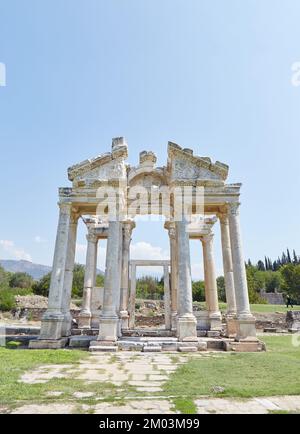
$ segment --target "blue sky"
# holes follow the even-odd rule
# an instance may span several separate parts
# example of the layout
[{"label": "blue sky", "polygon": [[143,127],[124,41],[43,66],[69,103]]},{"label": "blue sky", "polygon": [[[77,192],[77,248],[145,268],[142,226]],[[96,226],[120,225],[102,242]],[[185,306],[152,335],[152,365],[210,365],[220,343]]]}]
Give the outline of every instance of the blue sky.
[{"label": "blue sky", "polygon": [[[300,115],[300,88],[291,85],[292,65],[300,60],[300,0],[111,0],[0,0],[0,61],[6,65],[6,87],[0,87],[0,147],[1,169],[0,258],[29,258],[35,262],[51,264],[57,223],[57,187],[70,185],[66,175],[67,166],[109,150],[112,137],[122,135],[128,139],[131,165],[138,163],[138,153],[144,149],[156,151],[159,165],[166,164],[166,148],[168,139],[193,149],[196,154],[219,160],[230,165],[230,182],[243,182],[241,215],[245,255],[255,260],[266,255],[274,257],[287,247],[294,248],[300,253],[299,217],[300,213]],[[139,257],[145,251],[147,256],[168,257],[168,239],[160,223],[138,224],[133,237],[133,255]],[[202,272],[200,243],[191,242],[193,274],[197,277]],[[79,230],[77,260],[84,262],[84,229]],[[219,232],[217,227],[215,245],[218,272],[221,272]],[[100,245],[99,264],[103,264],[105,245]]]}]

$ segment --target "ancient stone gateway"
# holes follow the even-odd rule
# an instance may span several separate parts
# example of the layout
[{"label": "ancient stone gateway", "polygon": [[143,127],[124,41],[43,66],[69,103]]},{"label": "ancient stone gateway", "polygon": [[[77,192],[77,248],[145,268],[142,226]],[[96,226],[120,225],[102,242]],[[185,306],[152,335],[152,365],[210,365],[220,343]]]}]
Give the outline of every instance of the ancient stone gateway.
[{"label": "ancient stone gateway", "polygon": [[[135,268],[143,262],[129,260],[131,235],[138,215],[164,215],[164,227],[168,231],[170,243],[170,260],[161,264],[164,269],[166,321],[166,337],[161,333],[156,339],[156,348],[204,350],[213,336],[218,336],[219,347],[241,351],[256,351],[262,349],[262,343],[256,338],[255,319],[250,311],[239,218],[239,200],[241,184],[226,184],[228,166],[219,162],[214,163],[207,157],[193,156],[193,151],[169,142],[167,166],[156,168],[156,155],[152,152],[141,151],[139,166],[132,167],[125,163],[128,153],[125,138],[113,138],[111,151],[68,168],[68,175],[73,187],[59,188],[59,216],[49,296],[48,308],[43,317],[39,339],[30,341],[30,348],[60,348],[66,345],[89,345],[91,350],[105,351],[129,348],[133,338],[129,333],[134,324]],[[79,336],[72,337],[70,306],[76,239],[77,224],[80,216],[85,222],[87,229],[87,247],[83,302],[79,320]],[[189,239],[199,239],[203,249],[206,305],[206,309],[199,314],[193,311]],[[213,249],[213,228],[218,220],[220,224],[227,304],[226,323],[224,327],[219,309]],[[93,309],[92,302],[96,273],[97,244],[100,239],[107,239],[105,278],[104,288],[99,309]],[[153,342],[144,338],[138,345],[146,351],[153,348]]]}]

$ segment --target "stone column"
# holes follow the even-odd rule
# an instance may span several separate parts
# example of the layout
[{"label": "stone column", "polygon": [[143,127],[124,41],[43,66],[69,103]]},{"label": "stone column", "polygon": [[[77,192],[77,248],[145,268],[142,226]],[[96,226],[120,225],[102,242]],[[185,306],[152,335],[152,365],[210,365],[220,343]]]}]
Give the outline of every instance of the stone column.
[{"label": "stone column", "polygon": [[170,282],[169,267],[168,265],[164,265],[164,302],[165,322],[165,326],[166,330],[170,330],[171,328],[171,307],[170,286]]},{"label": "stone column", "polygon": [[172,330],[176,330],[177,326],[177,304],[178,272],[177,249],[177,239],[176,234],[175,223],[174,226],[169,228],[170,248],[171,272],[171,326]]},{"label": "stone column", "polygon": [[234,285],[234,281],[232,260],[232,256],[230,238],[229,225],[228,214],[224,213],[219,215],[221,231],[221,237],[222,249],[223,263],[224,275],[226,298],[227,305],[226,318],[226,328],[225,332],[227,337],[235,337],[237,332],[236,309],[235,290]]},{"label": "stone column", "polygon": [[216,277],[214,256],[213,251],[213,233],[206,235],[201,237],[202,244],[203,248],[204,268],[205,282],[205,289],[206,297],[208,297],[207,304],[208,310],[208,314],[210,325],[211,330],[221,330],[221,314],[219,309],[218,298],[217,284]]},{"label": "stone column", "polygon": [[110,221],[109,225],[107,242],[106,263],[105,277],[104,294],[103,307],[100,319],[99,332],[98,341],[110,341],[115,342],[118,337],[118,329],[119,317],[117,311],[117,307],[119,306],[120,298],[120,286],[119,263],[119,253],[121,233],[121,223],[118,221]]},{"label": "stone column", "polygon": [[226,317],[236,317],[236,305],[234,283],[232,257],[230,239],[228,214],[221,214],[219,217],[220,221],[221,235],[222,250],[223,262],[224,276],[226,297],[227,307]]},{"label": "stone column", "polygon": [[130,281],[130,293],[129,314],[129,328],[132,329],[135,327],[135,311],[136,291],[136,266],[135,264],[131,264]]},{"label": "stone column", "polygon": [[86,237],[88,242],[87,244],[86,263],[84,279],[83,299],[82,304],[82,309],[79,315],[79,328],[91,328],[91,319],[92,315],[91,310],[91,303],[92,289],[95,284],[95,267],[97,255],[97,244],[98,240],[96,235],[90,231]]},{"label": "stone column", "polygon": [[120,307],[121,329],[128,329],[129,325],[128,302],[129,278],[129,257],[131,237],[134,222],[125,222],[123,225],[123,236],[122,255],[121,262],[122,260],[121,281],[121,294]]},{"label": "stone column", "polygon": [[242,340],[246,339],[251,340],[255,340],[256,336],[255,319],[251,313],[250,308],[246,272],[243,253],[240,227],[239,212],[239,203],[234,203],[229,205],[229,223],[231,247],[232,253],[233,269],[235,293],[238,325],[237,336],[237,340]]},{"label": "stone column", "polygon": [[187,229],[187,222],[184,216],[183,216],[181,221],[176,221],[176,227],[178,246],[178,302],[179,312],[177,326],[177,335],[180,340],[197,340],[196,323],[196,319],[193,313],[192,296],[192,287],[191,274],[190,259],[189,236]]},{"label": "stone column", "polygon": [[[42,319],[41,330],[39,340],[60,340],[61,343],[58,342],[53,345],[49,344],[49,347],[62,346],[66,345],[66,339],[61,341],[63,324],[65,316],[62,310],[63,289],[65,269],[66,267],[68,241],[70,224],[71,208],[71,203],[59,203],[60,210],[55,247],[48,301],[48,307]],[[47,348],[47,343],[35,343],[32,340],[29,347],[36,348],[40,345],[45,348]]]},{"label": "stone column", "polygon": [[62,307],[62,311],[64,315],[64,321],[62,327],[62,336],[71,336],[72,321],[72,317],[70,311],[70,305],[72,293],[73,275],[75,257],[78,220],[79,215],[74,212],[72,212],[70,221],[68,241],[67,254],[66,264],[64,276],[63,294]]}]

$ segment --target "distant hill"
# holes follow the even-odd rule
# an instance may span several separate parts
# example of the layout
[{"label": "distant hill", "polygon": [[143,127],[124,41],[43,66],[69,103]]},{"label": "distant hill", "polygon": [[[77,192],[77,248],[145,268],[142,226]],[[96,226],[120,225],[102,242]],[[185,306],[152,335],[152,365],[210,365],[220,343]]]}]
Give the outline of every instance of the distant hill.
[{"label": "distant hill", "polygon": [[[46,274],[50,272],[52,268],[50,266],[32,263],[32,262],[24,260],[4,260],[0,259],[0,265],[7,271],[15,273],[18,272],[25,272],[32,276],[34,279],[38,280]],[[101,270],[97,270],[97,273],[102,275],[104,274]]]},{"label": "distant hill", "polygon": [[15,273],[16,272],[25,272],[32,276],[35,279],[39,279],[51,271],[51,267],[49,266],[37,264],[31,262],[26,260],[0,260],[0,265],[7,271]]}]

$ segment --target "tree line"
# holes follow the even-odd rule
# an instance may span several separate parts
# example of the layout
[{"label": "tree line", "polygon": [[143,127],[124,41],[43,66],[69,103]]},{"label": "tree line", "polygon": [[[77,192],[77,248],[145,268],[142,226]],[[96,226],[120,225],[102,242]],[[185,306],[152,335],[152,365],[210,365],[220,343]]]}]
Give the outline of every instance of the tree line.
[{"label": "tree line", "polygon": [[[260,294],[261,290],[272,293],[276,291],[282,292],[284,296],[290,295],[295,304],[300,304],[300,258],[294,249],[291,254],[289,248],[274,260],[266,256],[254,265],[250,259],[245,263],[249,293],[249,298],[251,303],[266,303]],[[34,280],[29,274],[20,272],[14,273],[8,272],[0,265],[0,310],[11,310],[15,305],[15,295],[20,295],[35,294],[47,297],[50,285],[51,273],[46,274],[40,280]],[[164,285],[163,278],[159,278],[151,276],[143,276],[138,278],[136,283],[137,293],[137,297],[143,299],[163,299],[164,293]],[[72,294],[72,298],[81,298],[83,294],[84,278],[85,269],[84,265],[79,264],[75,264],[73,281]],[[192,282],[193,298],[194,301],[205,301],[205,284],[203,280],[196,280]],[[226,301],[224,276],[218,276],[217,281],[218,294],[220,301]],[[96,286],[104,286],[104,275],[97,275]]]}]

